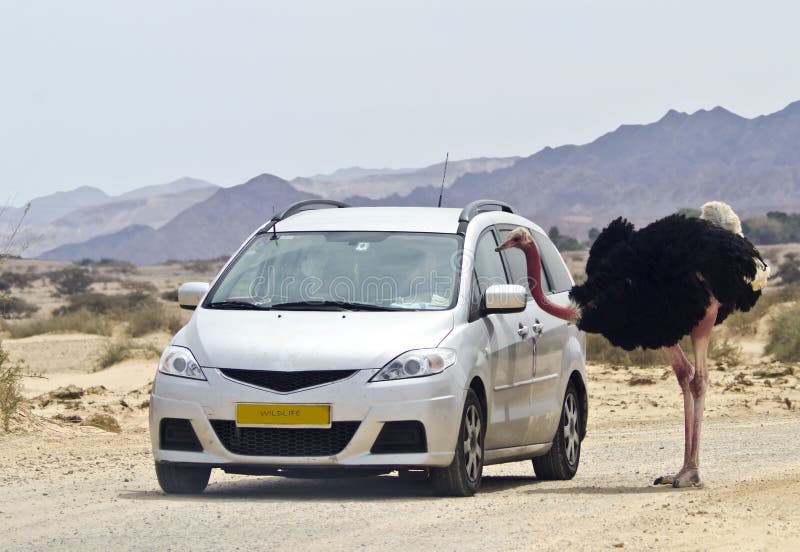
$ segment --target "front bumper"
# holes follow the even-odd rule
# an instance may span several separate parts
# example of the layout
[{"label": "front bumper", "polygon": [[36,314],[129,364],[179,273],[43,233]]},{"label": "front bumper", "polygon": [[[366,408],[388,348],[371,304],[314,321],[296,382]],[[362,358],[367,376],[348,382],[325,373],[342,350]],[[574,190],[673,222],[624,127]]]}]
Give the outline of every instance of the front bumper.
[{"label": "front bumper", "polygon": [[[150,429],[153,452],[156,462],[201,463],[220,467],[242,465],[272,467],[338,467],[447,466],[452,462],[462,413],[465,390],[454,378],[455,371],[452,367],[440,374],[422,378],[370,383],[369,379],[379,370],[360,370],[349,378],[310,389],[287,393],[279,393],[231,380],[213,368],[203,368],[207,382],[157,374],[150,403]],[[211,424],[211,420],[235,420],[235,403],[331,404],[331,422],[359,422],[358,428],[340,453],[327,456],[259,456],[236,454],[226,449]],[[424,424],[427,441],[427,452],[375,454],[371,450],[385,422],[415,420]],[[160,449],[159,427],[163,418],[188,419],[202,446],[202,452]]]}]

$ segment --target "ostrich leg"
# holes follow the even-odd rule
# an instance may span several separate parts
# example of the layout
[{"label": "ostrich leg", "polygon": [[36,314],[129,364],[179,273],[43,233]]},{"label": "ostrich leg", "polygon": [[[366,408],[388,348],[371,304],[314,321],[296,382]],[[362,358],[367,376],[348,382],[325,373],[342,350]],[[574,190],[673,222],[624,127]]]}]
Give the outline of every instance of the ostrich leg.
[{"label": "ostrich leg", "polygon": [[683,466],[677,474],[661,476],[655,479],[654,484],[673,485],[690,467],[692,455],[693,432],[695,427],[694,421],[695,407],[695,402],[691,387],[695,374],[695,369],[688,360],[680,346],[677,344],[665,349],[682,391],[684,406],[685,441]]},{"label": "ostrich leg", "polygon": [[705,399],[708,383],[707,355],[711,331],[715,323],[720,303],[712,296],[710,305],[707,310],[705,318],[692,330],[691,335],[695,357],[696,373],[691,382],[691,391],[694,401],[694,409],[690,456],[689,461],[684,470],[676,476],[673,486],[677,488],[681,487],[700,486],[701,482],[699,471],[699,446]]}]

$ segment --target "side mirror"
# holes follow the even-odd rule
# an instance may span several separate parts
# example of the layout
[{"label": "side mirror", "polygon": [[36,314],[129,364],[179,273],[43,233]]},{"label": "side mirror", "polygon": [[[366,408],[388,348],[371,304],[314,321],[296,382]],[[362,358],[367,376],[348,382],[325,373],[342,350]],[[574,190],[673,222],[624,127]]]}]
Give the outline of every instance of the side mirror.
[{"label": "side mirror", "polygon": [[484,294],[482,301],[482,314],[501,313],[512,313],[521,312],[525,310],[527,303],[527,294],[525,289],[522,285],[508,284],[496,284],[488,287]]},{"label": "side mirror", "polygon": [[189,282],[181,285],[178,290],[178,302],[181,308],[189,310],[195,310],[197,306],[209,290],[209,284],[205,282]]}]

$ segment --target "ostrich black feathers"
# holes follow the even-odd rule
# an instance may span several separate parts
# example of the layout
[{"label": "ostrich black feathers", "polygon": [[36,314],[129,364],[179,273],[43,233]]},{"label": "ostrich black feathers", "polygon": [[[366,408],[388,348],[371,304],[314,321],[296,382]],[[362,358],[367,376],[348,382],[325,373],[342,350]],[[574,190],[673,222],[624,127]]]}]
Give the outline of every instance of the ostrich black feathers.
[{"label": "ostrich black feathers", "polygon": [[586,271],[588,281],[573,288],[570,297],[582,308],[578,326],[584,331],[602,334],[613,344],[629,351],[637,347],[658,348],[673,345],[690,332],[704,316],[712,293],[721,304],[716,323],[720,323],[735,309],[747,311],[754,305],[762,292],[753,290],[749,283],[756,275],[755,259],[760,259],[759,253],[748,240],[708,221],[671,214],[637,231],[629,221],[618,218],[601,232],[591,249]]}]

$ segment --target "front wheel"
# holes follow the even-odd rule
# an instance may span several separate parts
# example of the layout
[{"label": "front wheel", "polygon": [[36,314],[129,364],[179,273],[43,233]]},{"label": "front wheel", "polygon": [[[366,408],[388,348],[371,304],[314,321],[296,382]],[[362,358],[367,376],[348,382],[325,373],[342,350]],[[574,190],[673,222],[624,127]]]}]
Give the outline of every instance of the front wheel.
[{"label": "front wheel", "polygon": [[210,477],[211,467],[207,466],[188,466],[165,462],[156,462],[155,467],[158,481],[163,491],[168,494],[198,494],[203,492],[207,485]]},{"label": "front wheel", "polygon": [[559,426],[554,437],[552,447],[547,454],[532,459],[534,470],[538,478],[546,480],[565,480],[572,479],[577,472],[580,458],[581,440],[581,425],[580,400],[573,383],[570,381],[565,394]]},{"label": "front wheel", "polygon": [[481,404],[475,392],[469,388],[463,412],[454,458],[450,465],[445,468],[430,468],[430,479],[431,483],[438,494],[448,496],[471,496],[477,491],[481,484],[484,452],[484,418]]}]

